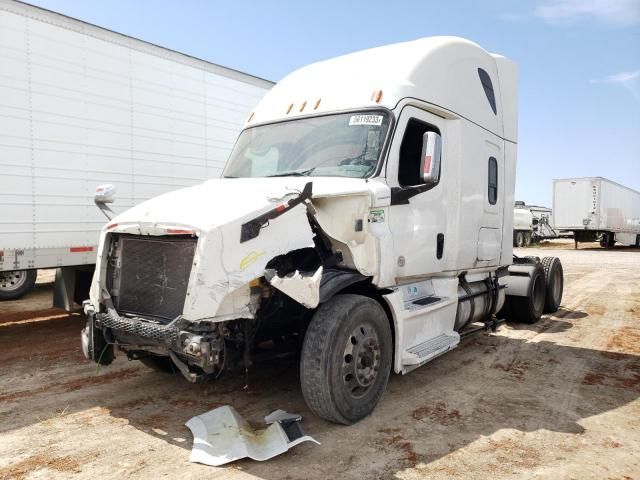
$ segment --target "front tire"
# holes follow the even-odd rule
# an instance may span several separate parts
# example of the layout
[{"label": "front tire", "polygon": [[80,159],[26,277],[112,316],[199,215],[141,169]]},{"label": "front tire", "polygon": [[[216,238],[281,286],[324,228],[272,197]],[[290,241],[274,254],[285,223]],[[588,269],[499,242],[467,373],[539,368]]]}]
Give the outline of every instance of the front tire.
[{"label": "front tire", "polygon": [[380,304],[373,299],[358,295],[347,294],[334,297],[329,301],[321,305],[315,313],[305,334],[300,363],[300,376],[302,392],[308,406],[317,415],[329,421],[349,425],[361,420],[372,412],[383,396],[391,369],[393,351],[391,330],[387,316]]},{"label": "front tire", "polygon": [[28,270],[17,270],[0,272],[0,300],[11,300],[20,298],[32,289],[36,283],[37,273],[37,269],[32,269]]}]

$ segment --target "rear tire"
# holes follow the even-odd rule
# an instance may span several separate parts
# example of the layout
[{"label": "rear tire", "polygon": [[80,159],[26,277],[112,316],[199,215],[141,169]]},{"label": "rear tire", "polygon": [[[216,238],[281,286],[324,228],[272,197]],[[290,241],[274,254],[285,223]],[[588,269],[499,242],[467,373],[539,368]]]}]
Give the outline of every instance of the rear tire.
[{"label": "rear tire", "polygon": [[541,262],[544,270],[545,275],[546,291],[544,309],[544,313],[552,313],[557,311],[561,304],[563,292],[563,268],[560,259],[556,257],[544,257]]},{"label": "rear tire", "polygon": [[37,269],[31,269],[29,270],[17,270],[0,272],[0,300],[11,300],[20,298],[32,289],[36,282],[37,274]]},{"label": "rear tire", "polygon": [[525,247],[529,247],[531,245],[532,241],[531,235],[529,232],[525,232],[524,235],[524,245]]},{"label": "rear tire", "polygon": [[524,233],[521,231],[517,231],[515,237],[515,241],[516,247],[523,247],[524,245]]},{"label": "rear tire", "polygon": [[317,415],[329,421],[348,425],[357,422],[371,413],[382,398],[390,374],[393,352],[392,336],[388,319],[382,307],[373,299],[358,295],[346,294],[336,296],[320,306],[314,315],[305,334],[300,363],[300,377],[302,392],[308,406]]},{"label": "rear tire", "polygon": [[155,355],[151,355],[139,359],[142,364],[151,369],[167,373],[172,373],[177,371],[177,369],[174,365],[170,357],[166,356]]},{"label": "rear tire", "polygon": [[601,235],[600,242],[599,242],[601,247],[609,249],[609,248],[613,248],[615,244],[615,237],[614,233],[610,232],[607,232]]},{"label": "rear tire", "polygon": [[544,309],[546,289],[545,280],[545,274],[542,264],[537,264],[532,274],[528,295],[526,297],[516,296],[507,296],[508,304],[507,309],[509,309],[511,314],[511,320],[529,324],[533,324],[540,320]]}]

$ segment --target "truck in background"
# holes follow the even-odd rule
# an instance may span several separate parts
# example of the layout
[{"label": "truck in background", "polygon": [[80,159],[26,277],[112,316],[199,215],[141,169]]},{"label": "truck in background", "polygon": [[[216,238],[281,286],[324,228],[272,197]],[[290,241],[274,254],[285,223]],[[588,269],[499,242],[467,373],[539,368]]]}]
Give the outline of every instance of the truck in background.
[{"label": "truck in background", "polygon": [[106,221],[91,200],[97,184],[113,183],[120,199],[114,210],[119,213],[152,197],[220,175],[228,154],[252,106],[273,86],[271,82],[169,50],[74,19],[13,0],[0,0],[0,273],[0,299],[13,299],[27,292],[35,281],[37,269],[57,268],[55,305],[68,308],[69,291],[79,300],[86,298],[95,260],[99,231]]},{"label": "truck in background", "polygon": [[531,205],[527,205],[522,201],[516,201],[514,206],[513,235],[514,241],[513,243],[514,247],[524,247],[543,240],[557,238],[561,235],[553,228],[553,217],[552,210],[546,207]]},{"label": "truck in background", "polygon": [[299,353],[302,395],[313,412],[330,421],[351,425],[371,413],[382,398],[391,370],[403,375],[456,347],[464,335],[496,326],[499,318],[532,323],[559,307],[562,295],[563,268],[558,258],[513,257],[512,228],[517,139],[517,71],[514,62],[457,37],[434,37],[367,50],[313,64],[292,73],[270,90],[252,113],[227,162],[222,178],[156,197],[117,216],[102,229],[90,299],[83,304],[88,323],[81,334],[84,356],[106,366],[119,351],[158,370],[176,371],[192,382],[215,378],[234,366],[245,371],[256,360]]},{"label": "truck in background", "polygon": [[576,248],[579,242],[588,242],[599,241],[601,246],[607,248],[612,248],[616,242],[626,245],[640,247],[640,192],[634,190],[602,177],[587,177],[583,178],[556,179],[553,182],[553,210],[555,217],[555,225],[558,230],[567,230],[573,232]]}]

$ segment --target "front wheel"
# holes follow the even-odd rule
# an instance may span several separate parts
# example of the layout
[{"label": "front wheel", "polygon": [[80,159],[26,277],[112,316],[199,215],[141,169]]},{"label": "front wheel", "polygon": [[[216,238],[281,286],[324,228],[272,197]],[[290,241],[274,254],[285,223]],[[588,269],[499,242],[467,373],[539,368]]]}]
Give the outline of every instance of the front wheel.
[{"label": "front wheel", "polygon": [[17,270],[0,272],[0,300],[10,300],[19,298],[32,289],[36,282],[37,274],[37,270],[33,269],[29,270]]},{"label": "front wheel", "polygon": [[393,352],[391,331],[388,319],[382,307],[374,300],[363,295],[339,295],[321,305],[312,318],[304,339],[300,364],[300,376],[302,392],[308,406],[317,415],[327,420],[348,425],[357,422],[371,413],[382,398],[390,374]]}]

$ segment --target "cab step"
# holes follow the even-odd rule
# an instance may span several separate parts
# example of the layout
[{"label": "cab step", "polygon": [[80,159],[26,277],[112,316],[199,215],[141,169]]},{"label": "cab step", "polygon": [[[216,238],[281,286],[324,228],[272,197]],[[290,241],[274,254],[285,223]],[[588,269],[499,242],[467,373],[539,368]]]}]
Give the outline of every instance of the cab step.
[{"label": "cab step", "polygon": [[460,337],[457,333],[453,332],[450,334],[443,333],[427,340],[408,349],[404,352],[402,359],[404,365],[416,365],[424,363],[456,347],[460,340]]}]

